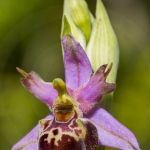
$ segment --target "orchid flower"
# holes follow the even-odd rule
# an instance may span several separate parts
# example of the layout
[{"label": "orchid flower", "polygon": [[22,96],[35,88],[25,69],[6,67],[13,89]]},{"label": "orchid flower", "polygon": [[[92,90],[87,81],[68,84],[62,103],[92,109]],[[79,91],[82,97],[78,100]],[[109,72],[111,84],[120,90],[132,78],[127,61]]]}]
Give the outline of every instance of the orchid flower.
[{"label": "orchid flower", "polygon": [[45,82],[41,79],[39,75],[34,72],[30,72],[29,74],[18,68],[16,69],[26,77],[21,79],[21,81],[24,87],[33,94],[39,99],[43,102],[47,104],[50,109],[52,113],[47,116],[46,118],[39,121],[39,124],[22,139],[17,143],[13,146],[12,150],[96,150],[98,145],[101,145],[115,148],[123,150],[140,150],[138,143],[135,137],[132,132],[120,123],[112,116],[105,110],[98,105],[99,102],[104,95],[111,92],[115,89],[116,85],[113,83],[107,83],[106,80],[107,76],[111,70],[112,64],[109,65],[105,64],[99,67],[97,71],[93,73],[91,65],[89,60],[85,52],[79,43],[71,35],[67,35],[62,39],[62,43],[64,51],[65,80],[65,82],[60,79],[54,79],[52,83]]}]

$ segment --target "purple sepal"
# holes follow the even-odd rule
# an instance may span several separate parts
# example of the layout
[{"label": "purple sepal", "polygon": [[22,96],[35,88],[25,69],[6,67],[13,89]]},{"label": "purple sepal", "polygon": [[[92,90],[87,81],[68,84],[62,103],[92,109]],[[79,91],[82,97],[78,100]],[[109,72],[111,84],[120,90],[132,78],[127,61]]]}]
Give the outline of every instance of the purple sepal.
[{"label": "purple sepal", "polygon": [[52,83],[44,82],[38,74],[32,71],[32,72],[29,73],[26,77],[21,79],[21,81],[25,88],[33,94],[39,99],[43,102],[46,103],[51,109],[54,100],[58,95],[57,91],[55,90],[51,84]]},{"label": "purple sepal", "polygon": [[[19,149],[24,150],[37,150],[37,141],[39,126],[40,126],[39,124],[37,125],[25,136],[18,142],[13,146],[11,150],[21,150]],[[53,115],[49,114],[51,115],[49,115],[44,119],[52,119],[53,117]]]},{"label": "purple sepal", "polygon": [[110,71],[112,66],[112,63],[109,67],[107,71],[106,70],[107,64],[103,65],[91,76],[89,81],[85,87],[77,89],[72,95],[78,102],[79,104],[79,106],[83,113],[88,113],[101,99],[103,95],[112,92],[116,87],[117,86],[113,83],[108,83],[106,82],[106,78]]},{"label": "purple sepal", "polygon": [[80,86],[83,85],[88,82],[89,79],[91,74],[92,74],[92,70],[90,62],[85,52],[79,43],[70,35],[66,35],[62,40],[62,42],[64,50],[64,60],[65,72],[65,76],[67,87],[72,88],[70,89],[74,90]]},{"label": "purple sepal", "polygon": [[123,150],[140,150],[138,143],[135,137],[132,132],[120,123],[112,116],[106,111],[98,106],[97,106],[87,115],[86,115],[96,127],[98,131],[99,143],[101,145],[116,148]]}]

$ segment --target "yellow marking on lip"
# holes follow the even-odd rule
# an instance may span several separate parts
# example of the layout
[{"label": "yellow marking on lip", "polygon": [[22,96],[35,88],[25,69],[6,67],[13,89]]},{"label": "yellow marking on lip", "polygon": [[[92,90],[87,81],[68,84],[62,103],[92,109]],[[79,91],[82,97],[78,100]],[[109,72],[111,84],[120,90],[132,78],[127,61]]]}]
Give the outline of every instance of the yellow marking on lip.
[{"label": "yellow marking on lip", "polygon": [[[53,128],[52,130],[44,132],[43,134],[42,132],[40,136],[43,136],[44,134],[48,134],[47,140],[46,138],[45,141],[46,139],[49,144],[51,140],[53,138],[55,138],[55,140],[54,144],[57,146],[58,146],[58,142],[60,139],[60,141],[62,140],[62,136],[65,135],[67,135],[74,138],[76,141],[80,141],[78,140],[83,139],[85,138],[86,130],[86,129],[82,123],[83,122],[79,119],[76,120],[76,121],[78,125],[78,126],[72,129],[71,127],[70,129],[70,125],[68,126],[71,131],[72,132],[63,131],[61,127]],[[77,136],[74,130],[75,129],[83,131],[80,133],[79,132],[79,136]],[[58,130],[58,134],[54,136],[53,131],[54,130],[56,129]],[[73,119],[70,124],[73,124],[73,120],[74,121]]]},{"label": "yellow marking on lip", "polygon": [[42,119],[44,120],[41,120],[39,121],[41,126],[44,127],[45,123],[49,120]]}]

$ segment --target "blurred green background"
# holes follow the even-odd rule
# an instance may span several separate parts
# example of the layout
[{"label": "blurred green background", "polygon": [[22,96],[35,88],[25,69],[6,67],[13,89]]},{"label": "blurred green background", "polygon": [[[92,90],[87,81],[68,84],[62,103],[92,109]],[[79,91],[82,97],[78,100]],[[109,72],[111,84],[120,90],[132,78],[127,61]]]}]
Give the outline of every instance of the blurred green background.
[{"label": "blurred green background", "polygon": [[[61,22],[63,7],[63,0],[57,0],[0,0],[0,150],[9,150],[12,146],[35,126],[39,120],[45,117],[49,112],[47,106],[38,100],[26,90],[23,87],[20,82],[21,75],[14,69],[18,67],[22,68],[29,73],[32,69],[39,74],[45,81],[52,81],[54,78],[59,77],[64,79],[64,72],[62,55],[61,50],[60,38]],[[109,15],[112,24],[118,39],[120,47],[120,61],[117,80],[117,88],[114,95],[114,99],[111,112],[118,120],[130,129],[134,133],[138,140],[142,150],[150,150],[150,0],[122,0],[118,1],[114,0],[103,0]],[[87,0],[90,10],[94,13],[96,4],[95,0]]]}]

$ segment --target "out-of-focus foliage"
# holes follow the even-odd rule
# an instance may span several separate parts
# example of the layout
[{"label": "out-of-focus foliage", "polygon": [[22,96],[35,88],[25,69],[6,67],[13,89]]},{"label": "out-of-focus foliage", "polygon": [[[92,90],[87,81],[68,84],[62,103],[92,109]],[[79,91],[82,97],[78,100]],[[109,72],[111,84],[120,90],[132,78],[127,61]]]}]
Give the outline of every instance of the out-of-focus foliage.
[{"label": "out-of-focus foliage", "polygon": [[[32,70],[36,71],[45,81],[51,81],[57,77],[64,78],[64,72],[61,46],[60,39],[61,22],[63,5],[63,0],[33,0],[29,1],[11,0],[1,0],[0,3],[0,149],[7,150],[30,130],[33,126],[37,124],[39,120],[45,117],[49,112],[47,106],[40,102],[23,88],[19,80],[21,77],[14,67],[20,67],[28,72]],[[122,0],[118,1],[110,0],[102,0],[105,6],[118,39],[120,50],[120,63],[117,81],[117,88],[114,94],[114,99],[112,107],[112,114],[121,122],[133,131],[139,142],[141,150],[149,150],[150,144],[150,73],[150,32],[149,28],[150,24],[150,1],[132,0]],[[92,12],[94,12],[96,2],[93,0],[87,0],[88,5]]]}]

